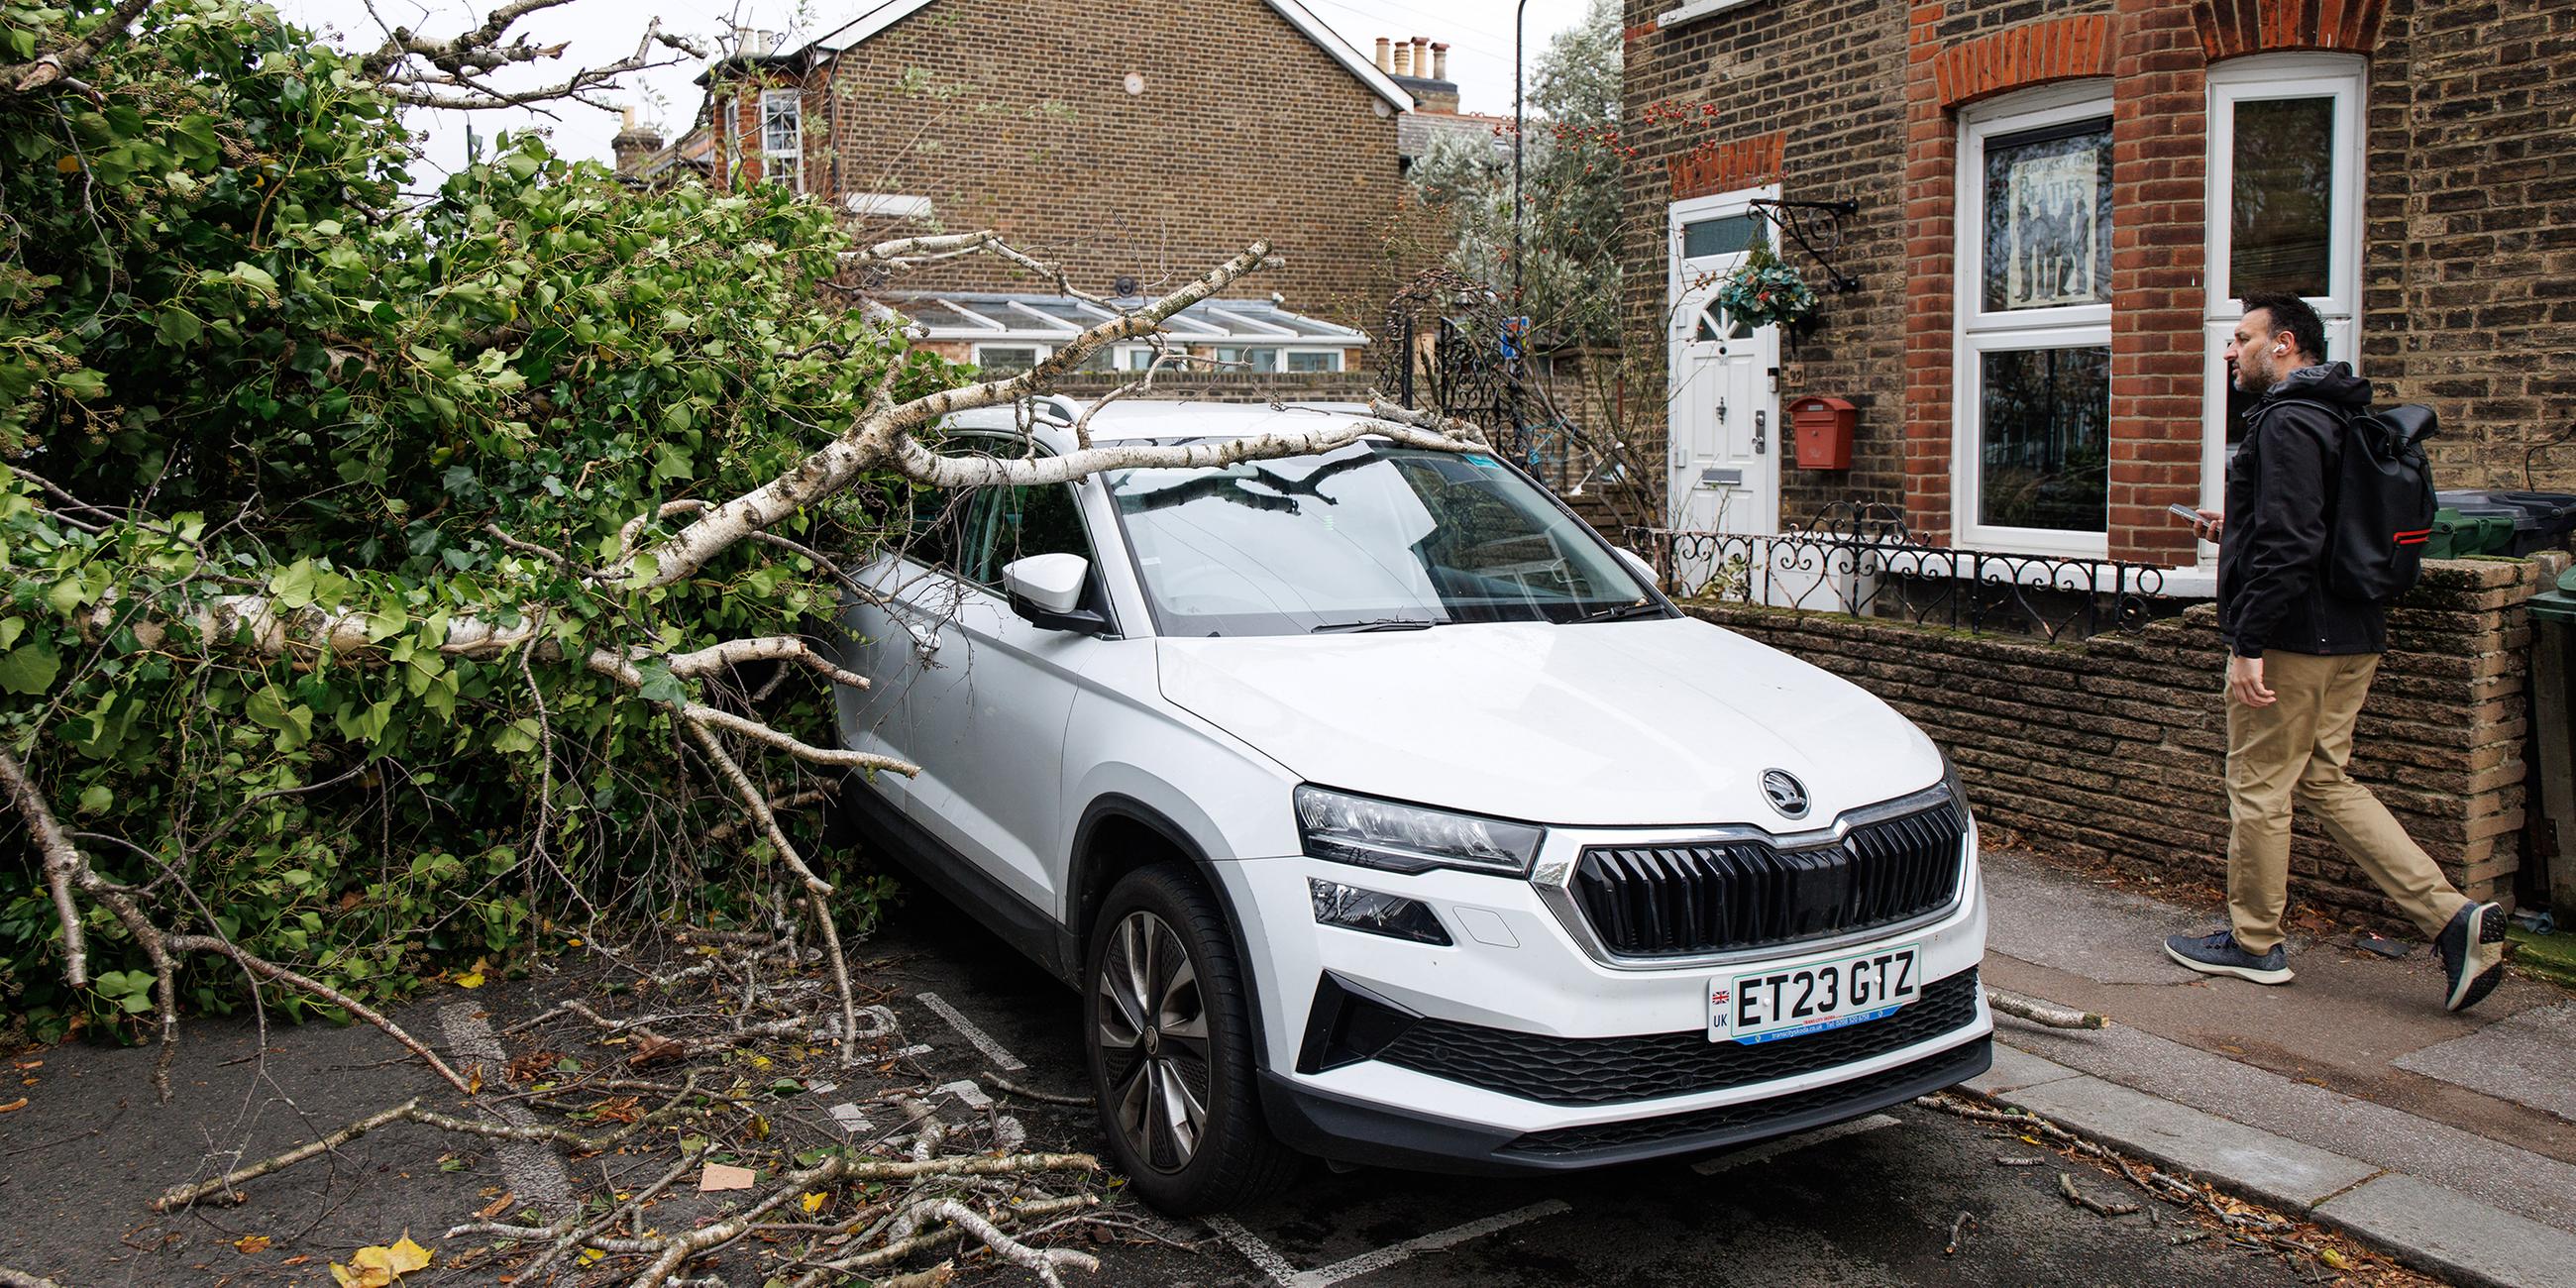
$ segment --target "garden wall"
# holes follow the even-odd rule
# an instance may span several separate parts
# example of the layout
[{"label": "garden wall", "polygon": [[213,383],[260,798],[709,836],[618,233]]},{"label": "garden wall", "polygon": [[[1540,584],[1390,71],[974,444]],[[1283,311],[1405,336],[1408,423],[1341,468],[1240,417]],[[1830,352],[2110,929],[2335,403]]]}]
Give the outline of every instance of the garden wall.
[{"label": "garden wall", "polygon": [[[2131,633],[2063,647],[1828,614],[1735,605],[1692,605],[1692,612],[1848,678],[1891,702],[1951,753],[1982,822],[2018,832],[2031,847],[2179,880],[2224,882],[2227,817],[2224,783],[2223,645],[2210,604]],[[2390,648],[2358,728],[2353,768],[2467,894],[2511,904],[2522,848],[2530,627],[2523,602],[2545,585],[2534,561],[2428,562],[2423,583],[2390,617]],[[2341,920],[2401,924],[2392,905],[2302,817],[2293,850],[2293,901],[2325,906]]]}]

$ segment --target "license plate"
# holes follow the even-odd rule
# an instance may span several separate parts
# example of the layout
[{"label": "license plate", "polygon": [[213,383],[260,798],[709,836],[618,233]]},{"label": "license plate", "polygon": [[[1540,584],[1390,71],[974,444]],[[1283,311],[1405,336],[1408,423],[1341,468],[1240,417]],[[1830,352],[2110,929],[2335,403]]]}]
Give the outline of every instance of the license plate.
[{"label": "license plate", "polygon": [[1753,1044],[1835,1029],[1884,1017],[1921,996],[1920,944],[1907,944],[1875,948],[1836,959],[1774,967],[1712,979],[1709,986],[1708,1040]]}]

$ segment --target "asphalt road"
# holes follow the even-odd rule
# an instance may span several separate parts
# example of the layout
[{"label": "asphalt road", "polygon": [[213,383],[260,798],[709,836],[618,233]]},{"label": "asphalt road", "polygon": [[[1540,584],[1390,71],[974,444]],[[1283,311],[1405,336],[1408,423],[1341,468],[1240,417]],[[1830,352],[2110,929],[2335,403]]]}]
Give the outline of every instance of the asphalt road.
[{"label": "asphalt road", "polygon": [[[1908,1105],[1819,1140],[1720,1158],[1529,1181],[1473,1180],[1315,1166],[1286,1198],[1212,1223],[1144,1221],[1189,1249],[1134,1239],[1093,1248],[1104,1264],[1092,1283],[1153,1288],[1326,1288],[1327,1284],[1649,1288],[1667,1285],[2271,1285],[2303,1282],[2288,1265],[2209,1238],[2176,1246],[2174,1237],[2196,1229],[2159,1210],[2109,1219],[2070,1206],[2057,1192],[2062,1170],[2101,1198],[2135,1199],[2112,1177],[1948,1115]],[[371,1029],[273,1029],[264,1060],[249,1025],[201,1020],[182,1049],[177,1102],[158,1106],[148,1090],[149,1050],[75,1046],[37,1054],[41,1067],[8,1071],[32,1103],[0,1118],[0,1266],[56,1276],[69,1288],[92,1285],[328,1284],[327,1261],[409,1230],[427,1243],[509,1183],[502,1160],[425,1131],[387,1131],[248,1187],[248,1205],[155,1218],[142,1205],[166,1186],[223,1165],[234,1148],[258,1157],[438,1085]],[[930,1045],[916,1072],[933,1082],[973,1076],[997,1060],[949,1020],[959,1016],[1027,1068],[1010,1079],[1045,1090],[1080,1091],[1078,1006],[1074,996],[934,897],[916,894],[889,930],[859,950],[913,1039]],[[403,1022],[432,1035],[458,1011],[533,1008],[561,978],[431,997],[403,1012]],[[1036,1148],[1098,1148],[1088,1111],[1015,1103]],[[652,1166],[602,1158],[572,1165],[575,1185],[630,1185],[607,1170]],[[488,1269],[411,1275],[406,1285],[492,1282]],[[978,1269],[972,1283],[1032,1283],[1015,1269]],[[762,1282],[754,1266],[725,1267],[738,1286]],[[1997,1165],[2005,1154],[2049,1160],[2036,1168]],[[249,1253],[235,1244],[248,1234],[271,1241]]]}]

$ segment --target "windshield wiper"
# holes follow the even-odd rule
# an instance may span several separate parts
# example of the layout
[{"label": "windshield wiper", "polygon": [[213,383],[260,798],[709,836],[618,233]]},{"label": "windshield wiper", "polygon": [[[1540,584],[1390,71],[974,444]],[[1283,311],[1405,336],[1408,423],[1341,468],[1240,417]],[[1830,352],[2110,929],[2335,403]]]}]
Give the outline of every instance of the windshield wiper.
[{"label": "windshield wiper", "polygon": [[1636,619],[1648,616],[1661,617],[1665,611],[1661,605],[1652,600],[1640,600],[1631,603],[1613,606],[1574,618],[1572,624]]},{"label": "windshield wiper", "polygon": [[1442,623],[1424,619],[1383,618],[1352,622],[1328,623],[1313,627],[1309,633],[1356,633],[1386,631],[1428,629]]}]

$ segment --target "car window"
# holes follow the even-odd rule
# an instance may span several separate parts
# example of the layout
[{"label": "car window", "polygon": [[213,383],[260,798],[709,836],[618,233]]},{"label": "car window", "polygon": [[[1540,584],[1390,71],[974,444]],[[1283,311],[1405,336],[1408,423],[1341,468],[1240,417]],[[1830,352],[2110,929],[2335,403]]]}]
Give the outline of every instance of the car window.
[{"label": "car window", "polygon": [[992,588],[1000,585],[1002,568],[1019,559],[1039,554],[1072,553],[1090,560],[1092,553],[1079,514],[1076,497],[1071,484],[1050,484],[1041,486],[984,488],[974,499],[966,520],[967,540],[956,570],[969,579]]},{"label": "car window", "polygon": [[1323,454],[1192,469],[1131,469],[1111,472],[1106,481],[1160,630],[1178,636],[1292,634],[1353,628],[1512,621],[1582,622],[1653,603],[1652,593],[1603,543],[1531,483],[1491,457],[1403,447],[1368,440]]}]

